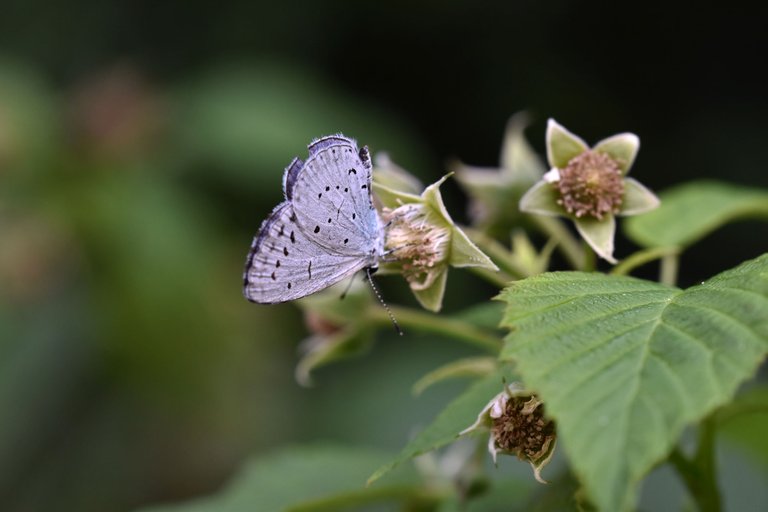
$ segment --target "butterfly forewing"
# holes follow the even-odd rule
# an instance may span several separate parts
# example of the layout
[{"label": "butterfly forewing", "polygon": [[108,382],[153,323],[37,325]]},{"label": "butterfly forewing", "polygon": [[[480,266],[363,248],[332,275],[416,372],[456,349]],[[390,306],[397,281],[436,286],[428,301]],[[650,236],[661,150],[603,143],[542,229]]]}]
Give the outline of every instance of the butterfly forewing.
[{"label": "butterfly forewing", "polygon": [[325,288],[364,268],[367,264],[366,258],[360,255],[346,255],[333,252],[319,246],[300,229],[291,203],[287,201],[279,204],[262,226],[251,247],[244,274],[244,294],[249,301],[260,303],[278,303],[300,298]]},{"label": "butterfly forewing", "polygon": [[380,233],[379,218],[371,200],[371,166],[366,151],[361,154],[353,140],[340,136],[329,136],[310,144],[310,155],[303,167],[290,181],[292,185],[290,193],[299,224],[311,239],[332,253],[359,256],[368,256],[373,265],[379,251]]}]

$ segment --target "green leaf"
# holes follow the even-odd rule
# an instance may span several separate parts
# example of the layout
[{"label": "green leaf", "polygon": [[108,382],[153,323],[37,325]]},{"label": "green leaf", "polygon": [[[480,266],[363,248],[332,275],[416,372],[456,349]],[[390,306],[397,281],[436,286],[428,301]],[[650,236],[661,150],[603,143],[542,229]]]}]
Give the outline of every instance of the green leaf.
[{"label": "green leaf", "polygon": [[400,500],[415,496],[418,491],[413,482],[418,480],[413,471],[402,474],[399,479],[387,478],[387,484],[373,489],[364,487],[364,477],[386,457],[383,453],[367,449],[333,446],[291,447],[275,454],[258,459],[247,465],[222,492],[216,495],[181,504],[145,508],[141,512],[295,512],[348,510],[352,507],[374,502]]},{"label": "green leaf", "polygon": [[637,483],[654,464],[666,457],[685,426],[695,422],[731,399],[738,385],[753,374],[768,350],[768,255],[764,255],[685,291],[638,279],[576,272],[549,273],[518,282],[503,291],[500,298],[508,304],[503,324],[512,329],[500,356],[505,360],[514,360],[526,386],[539,394],[557,425],[563,448],[593,501],[604,511],[628,510],[634,503]]},{"label": "green leaf", "polygon": [[490,301],[472,306],[452,315],[461,320],[464,320],[476,326],[492,330],[498,329],[504,310],[503,304]]},{"label": "green leaf", "polygon": [[392,460],[375,471],[368,481],[369,485],[383,476],[401,463],[421,454],[437,449],[454,441],[460,432],[474,423],[479,413],[494,396],[504,389],[503,379],[513,380],[508,368],[502,368],[477,381],[445,408],[430,425],[423,430]]},{"label": "green leaf", "polygon": [[713,181],[698,181],[675,187],[660,194],[661,203],[660,207],[651,212],[625,220],[624,227],[627,235],[638,244],[647,247],[656,247],[689,246],[725,224],[738,219],[752,218],[768,220],[768,191],[754,188]]}]

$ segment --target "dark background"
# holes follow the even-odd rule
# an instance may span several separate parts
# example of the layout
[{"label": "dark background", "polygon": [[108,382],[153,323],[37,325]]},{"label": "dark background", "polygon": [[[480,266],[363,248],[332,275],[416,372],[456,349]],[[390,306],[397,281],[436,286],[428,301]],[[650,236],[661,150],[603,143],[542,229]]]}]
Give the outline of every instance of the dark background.
[{"label": "dark background", "polygon": [[[341,131],[390,156],[426,181],[439,179],[451,157],[476,165],[496,166],[506,119],[523,109],[535,116],[527,136],[541,153],[546,118],[553,117],[591,143],[623,130],[639,134],[643,145],[632,174],[655,191],[695,178],[712,178],[766,188],[766,6],[729,2],[708,10],[703,4],[540,1],[494,2],[427,1],[423,2],[135,2],[5,0],[0,13],[0,510],[128,510],[137,505],[213,492],[248,457],[287,443],[328,439],[398,449],[414,425],[429,419],[458,388],[450,386],[409,401],[409,385],[423,372],[468,351],[449,342],[416,335],[405,341],[385,338],[368,357],[320,371],[317,388],[301,390],[292,379],[296,342],[307,335],[292,305],[265,308],[249,305],[240,296],[240,272],[251,237],[279,197],[282,169],[315,136]],[[686,286],[766,251],[768,239],[764,223],[746,222],[723,229],[685,254],[680,282]],[[445,306],[449,312],[491,296],[488,288],[454,270]],[[464,219],[464,197],[453,182],[444,191],[455,218]],[[392,302],[411,301],[401,284],[380,279]],[[617,256],[627,255],[633,247],[620,239]]]}]

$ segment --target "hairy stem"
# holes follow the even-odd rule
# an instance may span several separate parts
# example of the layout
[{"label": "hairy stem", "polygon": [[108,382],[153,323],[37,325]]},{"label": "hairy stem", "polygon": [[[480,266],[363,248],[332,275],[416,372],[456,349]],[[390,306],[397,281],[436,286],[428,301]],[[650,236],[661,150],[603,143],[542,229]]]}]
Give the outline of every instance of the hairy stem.
[{"label": "hairy stem", "polygon": [[655,260],[664,258],[666,256],[675,256],[679,254],[679,248],[660,247],[638,251],[621,261],[609,272],[614,275],[628,275],[636,268]]},{"label": "hairy stem", "polygon": [[503,273],[507,275],[510,279],[505,280],[505,284],[511,280],[525,277],[525,271],[517,267],[514,263],[511,252],[502,244],[483,232],[473,228],[464,227],[462,228],[473,242],[489,257],[490,257]]},{"label": "hairy stem", "polygon": [[[468,267],[467,270],[469,270],[489,283],[501,289],[506,287],[514,279],[504,272],[502,271],[497,272],[481,267]],[[494,263],[499,264],[494,259]]]},{"label": "hairy stem", "polygon": [[554,239],[558,242],[558,248],[563,255],[574,269],[579,270],[584,270],[586,263],[581,245],[578,240],[559,219],[542,216],[531,216],[531,218],[542,231]]},{"label": "hairy stem", "polygon": [[[501,349],[501,340],[488,331],[461,320],[448,318],[405,307],[391,307],[392,314],[404,330],[411,329],[441,335],[465,342],[495,354]],[[367,317],[378,326],[391,325],[391,321],[385,310],[379,307],[373,307],[368,310]]]},{"label": "hairy stem", "polygon": [[674,286],[676,286],[679,263],[679,253],[678,253],[664,255],[661,259],[661,265],[659,281],[663,284]]}]

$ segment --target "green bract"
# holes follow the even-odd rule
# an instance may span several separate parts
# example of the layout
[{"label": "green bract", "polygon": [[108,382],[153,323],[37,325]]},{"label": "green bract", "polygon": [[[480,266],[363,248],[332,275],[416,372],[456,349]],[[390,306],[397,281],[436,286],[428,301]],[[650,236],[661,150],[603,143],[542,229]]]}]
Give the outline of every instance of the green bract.
[{"label": "green bract", "polygon": [[660,202],[652,192],[635,180],[626,177],[639,149],[639,138],[631,133],[618,134],[601,141],[591,148],[580,138],[551,119],[548,123],[546,139],[548,161],[552,169],[521,198],[520,209],[525,212],[544,215],[569,217],[573,220],[579,233],[601,258],[613,263],[617,262],[613,256],[615,228],[615,215],[634,215],[654,209]]},{"label": "green bract", "polygon": [[447,276],[448,267],[479,267],[496,271],[497,267],[467,236],[452,220],[444,204],[438,187],[449,177],[445,176],[418,195],[393,189],[375,182],[373,187],[382,209],[382,214],[385,224],[385,247],[391,254],[393,262],[381,266],[383,271],[400,273],[405,277],[417,299],[424,308],[435,312],[441,309]]},{"label": "green bract", "polygon": [[528,116],[524,113],[519,113],[509,118],[501,152],[499,168],[486,168],[470,166],[460,163],[455,164],[456,179],[466,191],[470,199],[469,213],[474,225],[492,233],[506,236],[510,228],[520,224],[520,212],[510,205],[517,204],[525,192],[540,179],[546,170],[544,164],[528,143],[524,136],[524,131],[528,124]]}]

